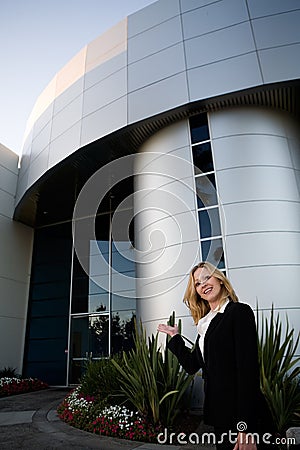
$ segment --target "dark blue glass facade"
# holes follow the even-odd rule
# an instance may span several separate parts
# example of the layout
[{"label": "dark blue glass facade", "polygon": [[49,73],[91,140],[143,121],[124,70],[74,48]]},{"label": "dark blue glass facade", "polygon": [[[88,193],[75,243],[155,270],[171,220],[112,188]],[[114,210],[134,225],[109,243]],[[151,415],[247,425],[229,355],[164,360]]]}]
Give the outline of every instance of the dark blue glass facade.
[{"label": "dark blue glass facade", "polygon": [[28,312],[27,333],[24,363],[24,372],[26,376],[36,377],[55,385],[66,385],[66,379],[68,338],[69,308],[69,292],[71,277],[72,240],[71,231],[71,223],[66,223],[35,230],[29,308]]},{"label": "dark blue glass facade", "polygon": [[114,353],[130,349],[133,343],[132,336],[136,308],[135,287],[135,266],[133,254],[133,241],[132,230],[127,234],[122,230],[112,235],[112,222],[114,210],[123,197],[132,191],[132,184],[127,181],[126,189],[122,189],[122,195],[114,195],[114,202],[106,202],[99,210],[95,219],[95,239],[91,240],[83,236],[84,259],[88,262],[84,270],[73,247],[72,220],[61,223],[52,223],[35,228],[35,232],[26,337],[23,371],[26,376],[36,377],[53,385],[62,385],[77,384],[85,369],[87,361],[109,356]]}]

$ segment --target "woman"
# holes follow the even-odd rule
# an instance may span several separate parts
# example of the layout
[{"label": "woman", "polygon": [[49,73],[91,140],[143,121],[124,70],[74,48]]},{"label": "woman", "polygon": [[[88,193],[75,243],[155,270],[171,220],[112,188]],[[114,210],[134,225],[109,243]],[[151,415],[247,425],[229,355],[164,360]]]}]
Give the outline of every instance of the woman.
[{"label": "woman", "polygon": [[158,325],[158,331],[166,333],[172,337],[168,344],[168,348],[176,355],[180,363],[188,373],[194,374],[201,368],[203,373],[205,398],[204,403],[204,422],[214,426],[215,430],[217,448],[224,449],[256,450],[260,437],[253,434],[269,430],[263,430],[263,420],[270,417],[262,394],[260,390],[256,326],[253,312],[249,305],[240,303],[229,281],[222,272],[207,262],[201,262],[191,271],[184,299],[197,326],[198,335],[195,346],[192,351],[185,346],[183,338],[178,334],[178,326]]}]

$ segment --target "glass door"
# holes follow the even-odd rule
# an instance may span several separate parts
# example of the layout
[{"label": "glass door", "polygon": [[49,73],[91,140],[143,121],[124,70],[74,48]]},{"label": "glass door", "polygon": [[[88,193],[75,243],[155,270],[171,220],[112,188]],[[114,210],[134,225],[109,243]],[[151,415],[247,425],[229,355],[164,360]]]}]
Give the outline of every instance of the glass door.
[{"label": "glass door", "polygon": [[70,359],[69,384],[78,384],[80,379],[86,369],[87,361],[99,359],[102,357],[107,357],[109,354],[109,318],[108,314],[102,314],[96,315],[73,316],[71,319],[71,325],[70,340],[71,344],[70,349]]}]

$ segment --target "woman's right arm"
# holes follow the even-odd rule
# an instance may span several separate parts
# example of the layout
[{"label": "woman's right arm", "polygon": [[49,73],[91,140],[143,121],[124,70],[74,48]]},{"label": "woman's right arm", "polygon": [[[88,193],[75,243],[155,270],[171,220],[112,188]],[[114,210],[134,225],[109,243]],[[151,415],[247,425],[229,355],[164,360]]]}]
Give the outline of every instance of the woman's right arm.
[{"label": "woman's right arm", "polygon": [[167,348],[177,357],[179,362],[187,373],[191,374],[195,374],[199,369],[203,367],[203,361],[201,353],[197,341],[195,348],[192,350],[186,346],[182,337],[178,332],[178,327],[171,327],[164,325],[158,326],[158,331],[166,332],[171,338],[167,343]]}]

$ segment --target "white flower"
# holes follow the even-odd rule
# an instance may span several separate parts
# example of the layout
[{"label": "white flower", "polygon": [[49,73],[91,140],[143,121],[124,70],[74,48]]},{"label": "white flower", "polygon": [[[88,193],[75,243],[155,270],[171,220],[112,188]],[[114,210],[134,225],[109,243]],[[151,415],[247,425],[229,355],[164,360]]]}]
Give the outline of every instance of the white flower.
[{"label": "white flower", "polygon": [[[134,423],[134,421],[142,421],[142,420],[138,413],[128,409],[124,406],[116,405],[111,405],[106,407],[104,407],[101,412],[100,410],[95,418],[100,417],[105,417],[109,419],[117,420],[121,429],[129,429]],[[80,385],[72,391],[67,397],[66,400],[68,404],[68,409],[72,412],[79,411],[83,411],[87,412],[92,405],[93,405],[93,401],[87,401],[85,398],[81,397],[81,387]]]},{"label": "white flower", "polygon": [[105,407],[98,415],[98,417],[103,417],[103,416],[110,419],[117,419],[121,428],[125,428],[127,429],[131,426],[133,426],[133,421],[131,420],[135,417],[136,420],[141,421],[141,418],[137,412],[134,412],[128,409],[124,406],[116,405],[110,405],[112,406]]},{"label": "white flower", "polygon": [[79,396],[82,394],[80,394],[81,386],[79,386],[73,390],[69,395],[67,398],[68,405],[69,405],[68,409],[74,413],[75,411],[82,410],[87,410],[93,405],[93,401],[88,401],[84,398]]},{"label": "white flower", "polygon": [[1,387],[5,385],[10,384],[14,382],[16,383],[20,383],[22,381],[18,378],[12,377],[13,378],[4,377],[2,378],[0,378],[0,387]]}]

